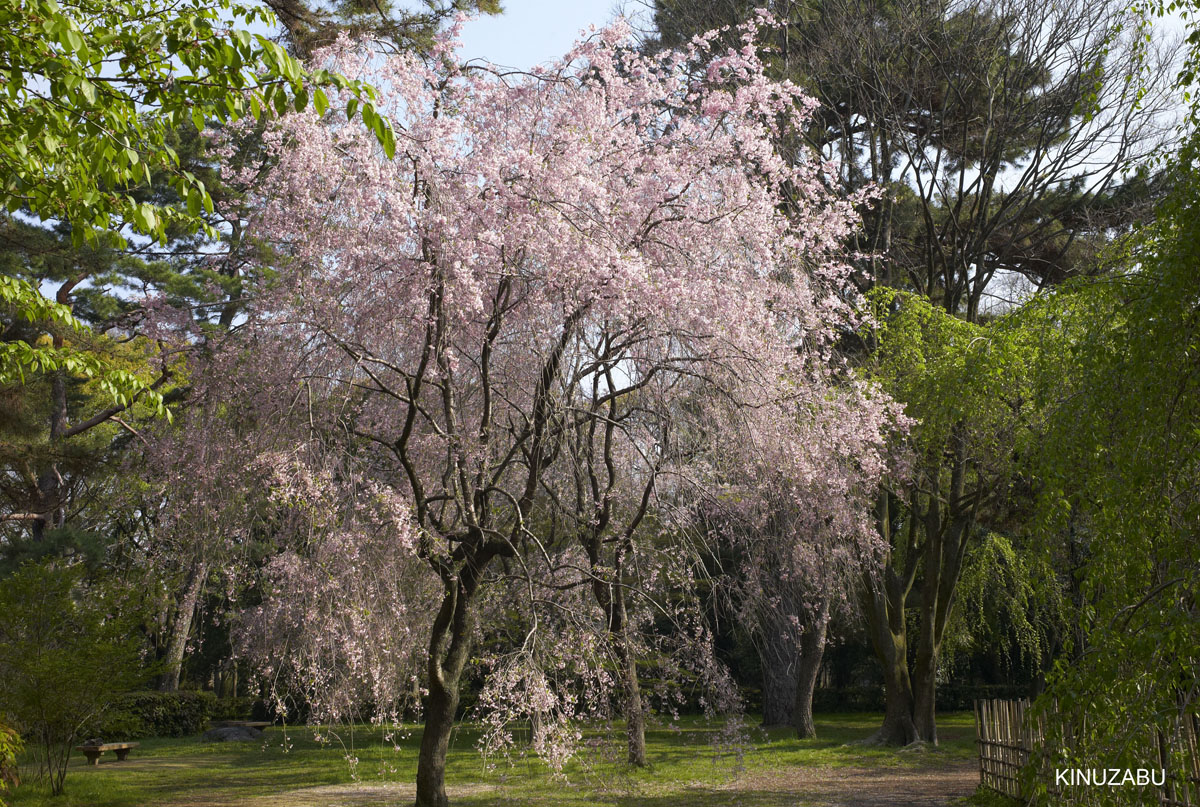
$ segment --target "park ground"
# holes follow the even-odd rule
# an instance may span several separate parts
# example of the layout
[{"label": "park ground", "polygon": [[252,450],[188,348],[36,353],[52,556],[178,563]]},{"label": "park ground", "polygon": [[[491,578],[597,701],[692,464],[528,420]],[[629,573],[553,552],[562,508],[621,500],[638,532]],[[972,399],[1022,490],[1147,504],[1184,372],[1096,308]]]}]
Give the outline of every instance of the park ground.
[{"label": "park ground", "polygon": [[[648,733],[649,767],[633,772],[620,762],[621,736],[585,735],[585,752],[556,778],[535,758],[484,760],[475,748],[476,736],[468,725],[457,732],[449,761],[447,778],[452,804],[467,807],[501,804],[543,807],[931,807],[964,803],[979,784],[971,714],[959,713],[939,717],[940,745],[935,749],[877,749],[857,744],[880,724],[878,714],[826,715],[817,717],[818,739],[799,741],[786,729],[763,730],[750,723],[745,743],[729,745],[718,727],[690,717]],[[118,763],[107,753],[98,767],[88,767],[82,757],[71,759],[64,797],[51,799],[43,786],[30,782],[13,792],[12,807],[315,807],[371,807],[411,803],[418,737],[415,732],[389,739],[363,728],[317,743],[310,728],[273,727],[258,742],[211,744],[192,738],[144,740],[127,761]]]}]

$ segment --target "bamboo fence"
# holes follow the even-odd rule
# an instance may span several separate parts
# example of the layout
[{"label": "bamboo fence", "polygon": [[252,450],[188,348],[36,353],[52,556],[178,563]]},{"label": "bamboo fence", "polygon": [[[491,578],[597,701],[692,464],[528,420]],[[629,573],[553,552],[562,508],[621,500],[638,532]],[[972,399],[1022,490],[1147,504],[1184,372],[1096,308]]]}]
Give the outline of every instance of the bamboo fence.
[{"label": "bamboo fence", "polygon": [[[1027,766],[1034,755],[1043,755],[1046,733],[1046,716],[1031,714],[1029,700],[976,700],[974,709],[982,786],[1012,798],[1027,799]],[[1200,717],[1189,715],[1147,737],[1144,746],[1146,764],[1166,772],[1164,784],[1141,789],[1141,803],[1163,807],[1200,807]],[[1112,788],[1079,786],[1058,787],[1054,772],[1043,762],[1037,775],[1045,778],[1054,804],[1082,806],[1097,803]],[[1069,721],[1062,726],[1065,742],[1071,743],[1071,727]],[[1180,760],[1183,764],[1183,774],[1178,773]]]}]

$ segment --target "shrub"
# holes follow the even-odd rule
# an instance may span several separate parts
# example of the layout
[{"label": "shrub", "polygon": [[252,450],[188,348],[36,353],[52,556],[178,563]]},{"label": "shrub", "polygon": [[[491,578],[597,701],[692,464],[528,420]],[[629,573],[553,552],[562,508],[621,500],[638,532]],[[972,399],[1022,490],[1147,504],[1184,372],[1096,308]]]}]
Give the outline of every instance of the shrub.
[{"label": "shrub", "polygon": [[17,757],[21,750],[23,745],[18,732],[0,723],[0,807],[5,807],[6,803],[3,798],[3,794],[19,784]]},{"label": "shrub", "polygon": [[120,692],[129,689],[143,676],[128,607],[109,590],[85,584],[81,567],[27,562],[15,573],[0,580],[0,714],[29,736],[49,777],[52,794],[61,794],[72,747],[85,727],[105,712]]}]

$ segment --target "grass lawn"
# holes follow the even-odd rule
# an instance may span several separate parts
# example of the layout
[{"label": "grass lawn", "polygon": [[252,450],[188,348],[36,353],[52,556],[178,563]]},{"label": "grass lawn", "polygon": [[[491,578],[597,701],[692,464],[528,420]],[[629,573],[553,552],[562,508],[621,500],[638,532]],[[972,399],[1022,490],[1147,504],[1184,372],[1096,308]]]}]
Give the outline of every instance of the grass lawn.
[{"label": "grass lawn", "polygon": [[[740,806],[861,805],[908,804],[899,793],[905,788],[933,795],[952,778],[951,795],[970,793],[975,770],[974,728],[970,712],[939,716],[940,747],[907,753],[848,744],[867,736],[879,725],[879,714],[838,714],[817,716],[818,739],[798,741],[785,729],[763,731],[750,722],[749,742],[736,749],[716,744],[720,728],[693,718],[683,719],[677,728],[659,727],[647,732],[649,767],[635,771],[622,764],[623,736],[598,733],[585,735],[586,751],[556,778],[537,759],[494,760],[490,767],[475,749],[476,736],[469,725],[457,730],[448,763],[447,783],[455,805],[519,804],[534,807],[609,805],[616,807]],[[27,783],[11,794],[12,807],[159,807],[220,807],[247,804],[257,807],[342,807],[411,803],[419,737],[415,731],[397,741],[398,751],[378,733],[360,727],[340,742],[316,743],[309,728],[274,728],[259,742],[205,743],[196,738],[142,740],[126,762],[118,763],[109,752],[94,769],[79,755],[71,759],[64,797],[52,800],[43,784]]]}]

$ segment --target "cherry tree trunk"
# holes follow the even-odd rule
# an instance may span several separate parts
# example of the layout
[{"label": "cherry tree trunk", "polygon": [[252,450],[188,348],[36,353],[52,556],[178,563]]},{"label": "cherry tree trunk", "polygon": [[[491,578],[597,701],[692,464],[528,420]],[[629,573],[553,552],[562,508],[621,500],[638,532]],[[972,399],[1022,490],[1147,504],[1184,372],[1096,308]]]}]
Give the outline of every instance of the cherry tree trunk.
[{"label": "cherry tree trunk", "polygon": [[[646,765],[645,724],[645,711],[640,692],[635,654],[629,634],[625,590],[623,586],[618,585],[613,588],[611,595],[610,628],[616,659],[621,670],[623,695],[623,708],[626,725],[628,751],[627,759],[630,764],[640,767]],[[617,570],[619,580],[621,565],[618,561]]]},{"label": "cherry tree trunk", "polygon": [[[597,573],[592,582],[593,592],[606,617],[608,632],[608,642],[621,679],[622,695],[622,709],[626,724],[628,752],[627,759],[630,764],[643,767],[646,763],[645,732],[645,711],[641,696],[636,665],[636,656],[629,630],[625,589],[623,585],[607,583],[603,574]],[[599,569],[599,541],[594,541],[587,546],[593,571]],[[613,579],[619,582],[622,578],[622,558],[619,554],[614,565]],[[628,551],[627,545],[621,551]]]},{"label": "cherry tree trunk", "polygon": [[628,750],[627,759],[630,764],[641,767],[646,765],[645,723],[645,712],[640,693],[640,688],[636,668],[636,663],[625,639],[618,639],[617,655],[622,671],[624,698],[624,713],[626,724]]},{"label": "cherry tree trunk", "polygon": [[812,708],[813,694],[820,669],[826,644],[829,610],[828,599],[822,599],[818,612],[812,622],[801,636],[801,645],[796,678],[795,700],[793,708],[792,725],[800,739],[816,737]]},{"label": "cherry tree trunk", "polygon": [[762,674],[762,705],[764,726],[788,726],[792,725],[793,705],[796,696],[797,646],[794,640],[794,630],[785,608],[768,608],[761,610],[758,618],[761,623],[752,635]]},{"label": "cherry tree trunk", "polygon": [[793,704],[796,695],[796,664],[794,659],[783,662],[776,653],[762,652],[759,657],[762,668],[763,726],[787,726],[792,724]]},{"label": "cherry tree trunk", "polygon": [[449,803],[445,787],[446,760],[460,694],[459,690],[462,673],[471,649],[474,612],[474,600],[479,574],[486,560],[477,567],[467,566],[457,574],[446,573],[444,597],[431,631],[428,665],[429,690],[418,760],[416,783],[416,807],[446,807]]},{"label": "cherry tree trunk", "polygon": [[417,807],[445,807],[449,803],[445,788],[445,773],[448,748],[459,698],[457,677],[452,681],[447,677],[442,686],[431,684],[429,696],[425,711],[425,718],[418,760],[416,802]]},{"label": "cherry tree trunk", "polygon": [[179,686],[183,659],[194,616],[199,600],[207,570],[206,564],[198,561],[190,569],[185,586],[173,619],[165,659],[165,667],[159,682],[159,690],[169,692],[177,691]]}]

